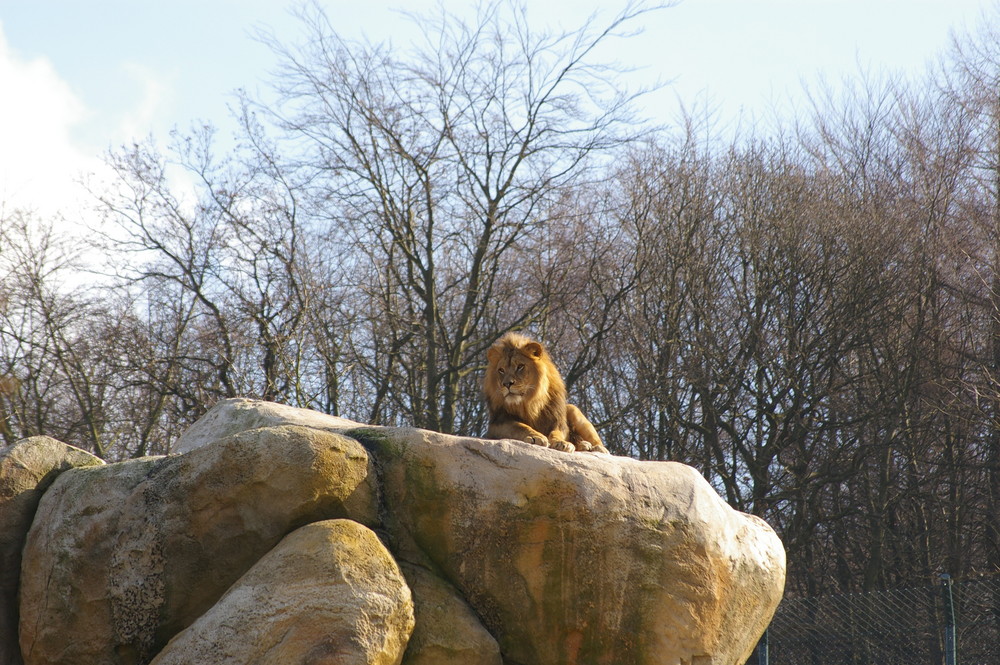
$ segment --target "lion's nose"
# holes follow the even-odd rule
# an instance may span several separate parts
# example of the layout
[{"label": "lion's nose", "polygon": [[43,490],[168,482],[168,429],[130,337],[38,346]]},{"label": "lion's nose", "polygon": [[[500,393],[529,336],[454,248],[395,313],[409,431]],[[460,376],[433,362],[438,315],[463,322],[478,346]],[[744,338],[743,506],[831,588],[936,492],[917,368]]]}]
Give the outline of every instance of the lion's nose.
[{"label": "lion's nose", "polygon": [[503,386],[508,389],[513,385],[514,381],[512,380],[504,380],[503,382]]}]

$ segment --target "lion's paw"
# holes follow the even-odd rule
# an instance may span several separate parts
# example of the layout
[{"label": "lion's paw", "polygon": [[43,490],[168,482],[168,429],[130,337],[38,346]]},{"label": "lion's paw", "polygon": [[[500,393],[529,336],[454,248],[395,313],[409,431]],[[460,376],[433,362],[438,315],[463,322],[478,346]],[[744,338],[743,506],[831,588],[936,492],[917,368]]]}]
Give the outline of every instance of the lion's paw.
[{"label": "lion's paw", "polygon": [[544,447],[550,447],[550,442],[546,437],[542,435],[529,435],[524,439],[528,443]]},{"label": "lion's paw", "polygon": [[575,451],[592,451],[595,447],[589,442],[584,440],[580,440],[575,443]]},{"label": "lion's paw", "polygon": [[572,443],[564,440],[550,440],[550,446],[551,448],[565,452],[572,452],[576,450]]}]

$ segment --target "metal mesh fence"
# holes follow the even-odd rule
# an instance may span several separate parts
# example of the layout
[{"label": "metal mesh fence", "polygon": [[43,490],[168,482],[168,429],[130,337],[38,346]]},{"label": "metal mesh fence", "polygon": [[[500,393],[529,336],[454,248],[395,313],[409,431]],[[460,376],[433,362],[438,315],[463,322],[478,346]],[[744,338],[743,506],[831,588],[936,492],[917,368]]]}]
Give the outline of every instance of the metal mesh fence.
[{"label": "metal mesh fence", "polygon": [[939,585],[865,593],[787,599],[780,604],[765,637],[767,649],[759,648],[747,665],[950,665],[948,639],[955,639],[957,662],[963,665],[1000,665],[1000,577],[992,576],[952,583],[949,595],[946,580]]},{"label": "metal mesh fence", "polygon": [[995,576],[987,578],[955,583],[955,606],[958,662],[968,665],[997,665],[1000,661],[1000,577]]}]

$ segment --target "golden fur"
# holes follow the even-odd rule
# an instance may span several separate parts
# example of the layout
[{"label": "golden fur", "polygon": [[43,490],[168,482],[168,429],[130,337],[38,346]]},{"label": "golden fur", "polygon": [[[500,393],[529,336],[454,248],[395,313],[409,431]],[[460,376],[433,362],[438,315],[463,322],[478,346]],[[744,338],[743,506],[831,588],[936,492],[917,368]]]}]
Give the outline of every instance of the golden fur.
[{"label": "golden fur", "polygon": [[516,333],[508,333],[495,343],[487,352],[488,363],[483,388],[490,415],[490,421],[486,436],[492,439],[514,439],[569,452],[576,450],[607,452],[593,426],[576,406],[566,403],[566,388],[558,370],[542,345]]}]

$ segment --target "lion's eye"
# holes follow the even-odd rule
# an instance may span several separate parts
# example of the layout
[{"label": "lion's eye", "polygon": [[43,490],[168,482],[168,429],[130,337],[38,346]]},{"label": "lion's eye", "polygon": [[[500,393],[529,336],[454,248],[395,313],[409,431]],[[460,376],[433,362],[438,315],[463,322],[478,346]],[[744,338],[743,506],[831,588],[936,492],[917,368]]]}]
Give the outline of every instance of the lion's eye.
[{"label": "lion's eye", "polygon": [[518,372],[523,371],[524,367],[524,364],[520,364],[517,366],[517,370]]},{"label": "lion's eye", "polygon": [[504,375],[505,371],[503,368],[498,368],[498,372],[500,375]]}]

